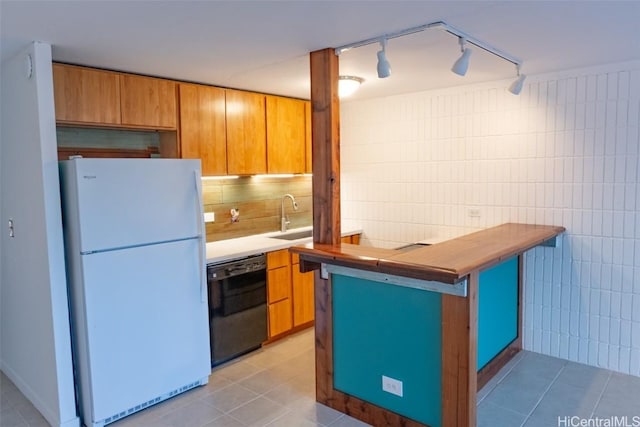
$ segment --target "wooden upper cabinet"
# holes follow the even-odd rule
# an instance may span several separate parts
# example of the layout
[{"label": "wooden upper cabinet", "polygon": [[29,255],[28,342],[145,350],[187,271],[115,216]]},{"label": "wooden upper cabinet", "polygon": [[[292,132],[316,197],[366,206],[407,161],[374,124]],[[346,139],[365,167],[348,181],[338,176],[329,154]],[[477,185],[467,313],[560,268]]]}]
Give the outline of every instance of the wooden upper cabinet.
[{"label": "wooden upper cabinet", "polygon": [[176,85],[174,81],[134,75],[120,74],[121,109],[122,121],[123,126],[176,129],[177,118]]},{"label": "wooden upper cabinet", "polygon": [[227,171],[225,108],[225,90],[220,88],[193,84],[179,84],[180,145],[181,145],[181,158],[191,158],[202,159],[202,176],[213,175],[225,175]]},{"label": "wooden upper cabinet", "polygon": [[115,125],[119,125],[121,117],[120,110],[120,89],[117,73],[60,64],[53,64],[54,92],[56,121],[65,123],[85,123]]},{"label": "wooden upper cabinet", "polygon": [[85,124],[99,126],[130,128],[144,128],[173,130],[177,129],[177,102],[176,83],[169,80],[120,73],[64,64],[53,64],[54,90],[56,121],[65,124]]},{"label": "wooden upper cabinet", "polygon": [[267,155],[267,167],[268,173],[305,173],[305,142],[306,138],[305,121],[305,101],[275,96],[266,96]]},{"label": "wooden upper cabinet", "polygon": [[266,153],[265,96],[261,94],[226,89],[226,96],[227,155],[227,170],[230,175],[263,174],[267,172]]},{"label": "wooden upper cabinet", "polygon": [[305,144],[305,173],[312,173],[312,126],[311,121],[312,109],[311,102],[307,101],[305,104],[305,131],[306,135]]}]

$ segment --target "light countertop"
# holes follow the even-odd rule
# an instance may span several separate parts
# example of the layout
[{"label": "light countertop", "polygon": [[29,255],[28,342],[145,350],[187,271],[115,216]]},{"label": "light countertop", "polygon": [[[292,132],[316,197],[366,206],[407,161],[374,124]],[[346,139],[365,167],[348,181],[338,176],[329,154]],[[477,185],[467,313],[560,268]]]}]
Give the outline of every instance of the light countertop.
[{"label": "light countertop", "polygon": [[[312,237],[308,237],[294,240],[277,239],[272,237],[284,234],[279,231],[272,232],[212,242],[206,243],[206,260],[208,264],[223,262],[258,254],[287,248],[296,245],[312,242]],[[344,229],[341,234],[344,236],[362,233],[362,229]],[[311,226],[287,230],[285,234],[296,233],[301,231],[312,230]]]}]

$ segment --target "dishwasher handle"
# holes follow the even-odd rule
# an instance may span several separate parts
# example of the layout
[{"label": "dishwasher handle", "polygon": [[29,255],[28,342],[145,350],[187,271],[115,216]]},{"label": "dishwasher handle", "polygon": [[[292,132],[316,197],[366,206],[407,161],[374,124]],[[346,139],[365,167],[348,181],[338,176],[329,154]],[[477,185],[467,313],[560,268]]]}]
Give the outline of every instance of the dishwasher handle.
[{"label": "dishwasher handle", "polygon": [[254,256],[240,260],[228,262],[220,264],[209,265],[207,269],[207,275],[209,280],[220,280],[256,271],[266,270],[266,258],[263,253],[260,255]]}]

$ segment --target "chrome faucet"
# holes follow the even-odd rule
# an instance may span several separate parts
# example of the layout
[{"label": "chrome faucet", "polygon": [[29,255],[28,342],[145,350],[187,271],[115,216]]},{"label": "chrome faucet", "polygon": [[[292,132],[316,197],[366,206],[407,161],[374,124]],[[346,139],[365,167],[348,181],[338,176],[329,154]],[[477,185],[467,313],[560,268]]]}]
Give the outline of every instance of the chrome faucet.
[{"label": "chrome faucet", "polygon": [[286,194],[282,197],[281,202],[281,232],[286,232],[287,228],[287,227],[290,223],[285,214],[284,202],[287,197],[291,199],[293,207],[293,209],[297,211],[298,209],[298,205],[293,195],[289,194]]}]

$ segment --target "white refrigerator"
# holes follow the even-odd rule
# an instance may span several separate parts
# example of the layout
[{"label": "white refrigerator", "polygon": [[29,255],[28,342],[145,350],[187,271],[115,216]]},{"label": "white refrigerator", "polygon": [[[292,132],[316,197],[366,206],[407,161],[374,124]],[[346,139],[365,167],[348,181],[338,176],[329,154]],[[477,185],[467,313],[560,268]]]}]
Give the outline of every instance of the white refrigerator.
[{"label": "white refrigerator", "polygon": [[72,337],[78,408],[84,424],[89,427],[105,425],[192,388],[207,383],[211,369],[205,259],[205,239],[202,210],[200,160],[152,159],[102,159],[76,158],[60,162],[65,247],[72,321]]}]

